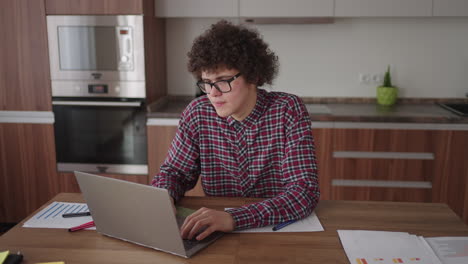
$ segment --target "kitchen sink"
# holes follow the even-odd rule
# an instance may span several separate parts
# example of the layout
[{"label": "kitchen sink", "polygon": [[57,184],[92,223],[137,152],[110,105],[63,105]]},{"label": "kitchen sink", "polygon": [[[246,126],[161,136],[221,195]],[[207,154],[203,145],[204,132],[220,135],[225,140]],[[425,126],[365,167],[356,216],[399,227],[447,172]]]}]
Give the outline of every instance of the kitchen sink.
[{"label": "kitchen sink", "polygon": [[446,109],[453,112],[454,113],[463,116],[468,116],[468,103],[463,103],[465,104],[441,104],[439,105]]}]

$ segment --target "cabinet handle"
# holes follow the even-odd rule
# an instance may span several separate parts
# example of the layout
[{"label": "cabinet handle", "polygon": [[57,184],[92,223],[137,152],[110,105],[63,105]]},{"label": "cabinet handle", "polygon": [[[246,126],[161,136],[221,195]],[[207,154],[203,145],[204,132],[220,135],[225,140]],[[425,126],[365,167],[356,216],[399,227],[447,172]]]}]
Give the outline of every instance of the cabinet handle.
[{"label": "cabinet handle", "polygon": [[94,106],[115,107],[137,107],[141,106],[141,102],[107,102],[99,101],[101,102],[91,101],[53,101],[52,104],[55,105],[59,105],[80,106]]},{"label": "cabinet handle", "polygon": [[434,153],[416,152],[377,152],[355,151],[333,151],[333,158],[358,158],[381,159],[407,159],[428,160],[434,160],[435,158]]}]

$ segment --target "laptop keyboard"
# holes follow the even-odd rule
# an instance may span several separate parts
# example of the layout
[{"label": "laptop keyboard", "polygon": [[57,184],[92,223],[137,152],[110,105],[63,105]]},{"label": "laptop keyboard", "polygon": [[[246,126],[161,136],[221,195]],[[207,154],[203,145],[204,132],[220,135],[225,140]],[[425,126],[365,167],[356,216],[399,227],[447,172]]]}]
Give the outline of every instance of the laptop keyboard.
[{"label": "laptop keyboard", "polygon": [[[186,250],[188,250],[194,247],[202,242],[204,242],[208,240],[210,240],[211,235],[204,239],[200,241],[196,240],[195,237],[206,229],[207,228],[202,228],[197,234],[196,233],[192,239],[183,239],[183,243]],[[181,227],[185,219],[185,218],[177,216],[176,217],[176,218],[179,228]]]},{"label": "laptop keyboard", "polygon": [[184,248],[187,250],[189,250],[194,247],[198,244],[200,244],[198,243],[200,242],[195,239],[183,239]]}]

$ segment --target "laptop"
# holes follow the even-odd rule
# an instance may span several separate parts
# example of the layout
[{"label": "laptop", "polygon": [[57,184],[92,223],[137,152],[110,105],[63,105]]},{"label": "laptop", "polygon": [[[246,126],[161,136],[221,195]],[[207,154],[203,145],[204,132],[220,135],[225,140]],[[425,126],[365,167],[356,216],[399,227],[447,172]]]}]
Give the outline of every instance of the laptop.
[{"label": "laptop", "polygon": [[98,232],[108,236],[173,254],[188,258],[209,245],[225,233],[215,232],[201,241],[181,239],[180,228],[184,219],[175,215],[171,204],[170,197],[167,190],[146,185],[75,171],[75,176],[88,206]]}]

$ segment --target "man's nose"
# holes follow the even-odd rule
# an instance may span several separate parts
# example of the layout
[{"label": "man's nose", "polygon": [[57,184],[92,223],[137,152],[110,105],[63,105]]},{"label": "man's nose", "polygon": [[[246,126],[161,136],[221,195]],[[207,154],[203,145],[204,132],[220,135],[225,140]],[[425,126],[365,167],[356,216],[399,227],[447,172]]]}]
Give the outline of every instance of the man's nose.
[{"label": "man's nose", "polygon": [[220,96],[222,93],[214,86],[213,85],[210,92],[210,96]]}]

